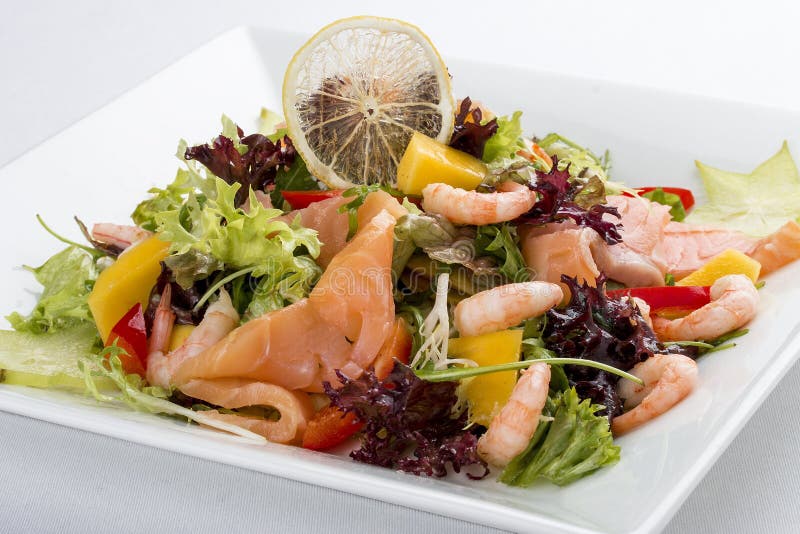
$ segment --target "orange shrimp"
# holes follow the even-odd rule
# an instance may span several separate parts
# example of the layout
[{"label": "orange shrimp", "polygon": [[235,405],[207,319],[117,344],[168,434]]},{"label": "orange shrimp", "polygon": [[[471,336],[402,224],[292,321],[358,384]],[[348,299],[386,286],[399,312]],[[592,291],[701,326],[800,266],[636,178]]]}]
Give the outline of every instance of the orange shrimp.
[{"label": "orange shrimp", "polygon": [[558,285],[546,282],[523,282],[500,286],[480,292],[459,302],[454,311],[454,323],[461,336],[474,336],[506,329],[520,324],[523,320],[543,314],[563,299],[563,292]]},{"label": "orange shrimp", "polygon": [[711,340],[745,325],[756,315],[759,299],[759,295],[751,280],[743,275],[728,275],[720,278],[712,285],[710,290],[711,302],[684,317],[673,320],[653,316],[653,328],[660,340]]},{"label": "orange shrimp", "polygon": [[549,365],[542,363],[534,363],[522,372],[518,381],[514,387],[508,401],[490,423],[486,433],[479,439],[477,447],[479,455],[494,466],[503,467],[527,447],[539,423],[540,416],[548,395],[551,374]]},{"label": "orange shrimp", "polygon": [[644,381],[644,387],[629,380],[619,380],[617,388],[619,396],[625,400],[625,406],[633,409],[613,419],[612,430],[615,435],[621,435],[634,429],[652,419],[666,412],[688,395],[696,386],[698,374],[697,366],[694,360],[682,355],[672,354],[657,354],[635,365],[629,372]]},{"label": "orange shrimp", "polygon": [[430,184],[423,189],[423,207],[427,213],[436,213],[442,215],[455,224],[483,225],[509,221],[515,219],[532,208],[536,201],[536,195],[525,186],[512,182],[505,182],[497,187],[500,192],[492,193],[483,193],[456,188],[443,183]]}]

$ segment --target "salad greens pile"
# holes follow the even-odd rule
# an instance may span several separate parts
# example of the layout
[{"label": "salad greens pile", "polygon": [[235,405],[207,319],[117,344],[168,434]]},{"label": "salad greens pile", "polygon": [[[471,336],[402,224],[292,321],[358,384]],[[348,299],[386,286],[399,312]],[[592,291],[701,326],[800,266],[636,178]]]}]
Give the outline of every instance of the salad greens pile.
[{"label": "salad greens pile", "polygon": [[34,309],[26,318],[16,311],[6,317],[14,329],[21,332],[40,334],[70,329],[85,323],[92,322],[92,317],[88,306],[87,299],[99,272],[96,256],[77,246],[69,246],[49,259],[39,267],[25,267],[44,288]]},{"label": "salad greens pile", "polygon": [[[625,189],[610,181],[611,160],[607,151],[602,157],[556,133],[530,140],[523,136],[520,111],[497,118],[465,98],[459,107],[450,146],[482,160],[489,172],[477,190],[490,192],[506,178],[528,186],[537,200],[518,220],[494,224],[456,226],[441,215],[423,212],[412,199],[386,185],[357,186],[345,191],[326,191],[348,199],[338,210],[349,215],[349,240],[357,229],[357,211],[369,194],[382,189],[398,199],[407,210],[395,225],[392,264],[396,313],[410,328],[411,360],[408,366],[399,361],[382,379],[375,368],[354,379],[337,371],[341,386],[323,383],[330,406],[355,419],[361,445],[350,453],[355,460],[431,477],[464,470],[472,478],[483,478],[490,470],[476,448],[484,428],[472,421],[464,386],[475,377],[547,362],[552,373],[547,400],[528,446],[499,475],[500,482],[525,487],[543,479],[562,486],[620,460],[620,450],[611,437],[610,420],[623,412],[616,386],[619,379],[642,382],[626,371],[655,354],[670,352],[695,356],[723,348],[737,332],[715,341],[661,344],[632,299],[608,297],[603,275],[592,283],[565,276],[560,280],[568,290],[568,302],[514,328],[523,340],[516,361],[480,366],[470,359],[450,357],[452,307],[466,297],[505,284],[532,279],[519,245],[518,223],[540,225],[567,221],[594,231],[610,246],[622,242],[617,210],[605,204],[607,194]],[[222,133],[206,144],[191,146],[181,139],[177,155],[183,165],[168,186],[149,189],[150,197],[138,204],[131,216],[136,225],[170,244],[142,313],[149,336],[163,290],[169,285],[178,324],[199,324],[209,299],[225,288],[245,322],[305,299],[323,274],[318,259],[322,244],[317,231],[304,226],[281,192],[323,192],[325,187],[312,176],[281,125],[281,116],[264,109],[258,132],[247,135],[229,118],[222,116]],[[263,442],[263,437],[207,416],[202,410],[212,408],[172,390],[149,385],[143,377],[124,369],[129,346],[101,341],[87,300],[103,270],[113,263],[120,251],[115,245],[95,241],[78,221],[92,247],[64,241],[69,245],[36,268],[26,267],[44,288],[36,305],[27,317],[15,312],[7,317],[15,331],[0,332],[0,376],[8,382],[82,390],[102,402],[123,402],[135,410],[179,417]],[[785,144],[779,153],[748,175],[725,172],[697,163],[709,194],[709,203],[687,216],[680,197],[658,188],[642,196],[670,207],[673,219],[720,225],[761,236],[800,216],[800,177]]]}]

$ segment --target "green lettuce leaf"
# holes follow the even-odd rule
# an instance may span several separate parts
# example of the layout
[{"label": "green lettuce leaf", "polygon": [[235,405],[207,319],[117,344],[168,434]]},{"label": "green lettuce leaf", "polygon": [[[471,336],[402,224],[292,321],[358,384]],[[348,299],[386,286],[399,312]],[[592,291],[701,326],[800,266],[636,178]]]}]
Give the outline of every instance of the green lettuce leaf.
[{"label": "green lettuce leaf", "polygon": [[800,175],[785,141],[780,150],[773,156],[748,174],[725,171],[711,167],[700,162],[696,162],[708,196],[708,202],[704,205],[696,207],[684,221],[693,224],[706,224],[720,226],[756,237],[762,237],[773,233],[788,221],[797,220],[800,216]]},{"label": "green lettuce leaf", "polygon": [[87,300],[98,274],[95,257],[85,250],[76,246],[70,246],[50,258],[41,266],[37,268],[26,267],[43,287],[42,294],[33,311],[26,317],[16,312],[6,317],[15,330],[39,334],[72,327],[83,322],[93,321],[88,305]]},{"label": "green lettuce leaf", "polygon": [[587,174],[597,176],[604,182],[608,181],[608,173],[611,167],[610,156],[608,150],[601,158],[590,150],[556,133],[550,133],[536,143],[549,154],[557,157],[559,161],[559,170],[563,170],[568,164],[570,175],[574,178],[581,177]]},{"label": "green lettuce leaf", "polygon": [[172,255],[166,259],[167,265],[175,269],[176,279],[184,287],[190,286],[195,280],[207,277],[213,272],[223,268],[237,271],[233,277],[248,274],[258,282],[243,319],[247,320],[294,302],[305,296],[322,273],[313,259],[319,255],[321,245],[316,232],[301,226],[299,215],[290,224],[277,219],[283,212],[277,209],[267,209],[255,198],[255,194],[250,190],[250,208],[247,212],[234,206],[235,196],[241,184],[230,185],[216,177],[216,193],[201,206],[192,192],[181,209],[157,214],[156,219],[160,236],[171,243],[170,248]]},{"label": "green lettuce leaf", "polygon": [[170,243],[170,251],[175,254],[183,254],[192,250],[211,255],[232,269],[252,268],[254,277],[273,272],[275,264],[292,263],[294,251],[303,246],[311,257],[316,258],[319,254],[321,244],[315,231],[301,226],[297,217],[291,224],[275,219],[282,214],[281,210],[264,208],[250,191],[250,210],[246,212],[234,206],[234,198],[240,184],[229,185],[217,177],[215,199],[208,199],[202,207],[197,202],[188,204],[190,228],[184,226],[179,210],[161,213],[156,218],[159,234]]},{"label": "green lettuce leaf", "polygon": [[446,219],[432,215],[410,212],[399,219],[395,229],[394,246],[392,268],[395,277],[399,276],[406,264],[417,248],[445,247],[453,243],[459,234],[454,226]]},{"label": "green lettuce leaf", "polygon": [[283,117],[278,113],[263,107],[262,106],[259,117],[257,132],[271,138],[274,136],[277,138],[282,137],[285,133],[285,128],[279,129],[278,126],[285,122],[284,121]]},{"label": "green lettuce leaf", "polygon": [[323,272],[320,267],[308,256],[296,256],[289,265],[281,266],[273,272],[267,274],[260,279],[253,292],[252,299],[249,304],[242,320],[246,321],[258,317],[268,312],[280,309],[290,303],[294,303],[307,296]]},{"label": "green lettuce leaf", "polygon": [[616,463],[620,456],[620,448],[614,445],[607,417],[595,415],[604,406],[591,404],[589,400],[580,400],[573,387],[548,398],[543,413],[544,418],[540,422],[526,450],[511,461],[501,474],[499,480],[510,485],[527,487],[541,477],[561,486],[573,482],[603,467]]},{"label": "green lettuce leaf", "polygon": [[483,160],[488,163],[499,159],[508,158],[512,158],[518,150],[527,148],[522,138],[523,130],[521,124],[522,111],[516,111],[510,118],[506,116],[497,118],[498,130],[493,136],[489,138],[484,147]]},{"label": "green lettuce leaf", "polygon": [[519,241],[515,226],[507,223],[482,226],[477,228],[477,233],[475,241],[476,256],[490,256],[498,259],[500,272],[511,282],[524,282],[530,280],[530,272],[525,263],[518,245]]},{"label": "green lettuce leaf", "polygon": [[188,194],[194,190],[189,171],[180,168],[177,173],[174,181],[165,188],[154,187],[148,190],[152,196],[138,204],[131,216],[135,224],[149,231],[155,231],[157,226],[154,217],[161,212],[177,210],[182,206]]},{"label": "green lettuce leaf", "polygon": [[686,213],[682,202],[679,196],[675,194],[666,192],[661,188],[657,188],[642,195],[643,197],[660,204],[670,206],[670,213],[673,220],[680,222],[686,218]]}]

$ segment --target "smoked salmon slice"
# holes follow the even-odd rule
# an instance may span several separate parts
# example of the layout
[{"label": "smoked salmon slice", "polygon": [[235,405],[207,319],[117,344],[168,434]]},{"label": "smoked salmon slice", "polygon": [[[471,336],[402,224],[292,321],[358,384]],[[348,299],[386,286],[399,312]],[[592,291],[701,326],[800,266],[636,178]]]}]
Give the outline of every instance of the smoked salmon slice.
[{"label": "smoked salmon slice", "polygon": [[372,363],[390,330],[394,320],[394,303],[392,295],[391,267],[395,219],[389,212],[382,211],[360,230],[341,252],[334,257],[308,298],[282,309],[261,316],[232,331],[229,335],[202,353],[180,365],[173,376],[172,383],[179,386],[198,379],[243,378],[271,383],[288,389],[321,392],[323,381],[339,383],[334,371],[339,369],[351,377],[357,377]]}]

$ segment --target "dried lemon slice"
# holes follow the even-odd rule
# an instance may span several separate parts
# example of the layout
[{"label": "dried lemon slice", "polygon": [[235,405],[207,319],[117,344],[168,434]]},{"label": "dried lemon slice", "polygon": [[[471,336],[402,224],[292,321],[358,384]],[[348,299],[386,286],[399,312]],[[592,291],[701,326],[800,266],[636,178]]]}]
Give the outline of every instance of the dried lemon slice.
[{"label": "dried lemon slice", "polygon": [[312,173],[331,187],[340,188],[376,183],[396,185],[396,168],[415,130],[446,144],[452,132],[454,119],[454,105],[448,72],[440,56],[426,35],[414,26],[398,20],[374,17],[355,17],[337,21],[323,28],[297,52],[287,68],[283,86],[283,104],[289,135]]}]

